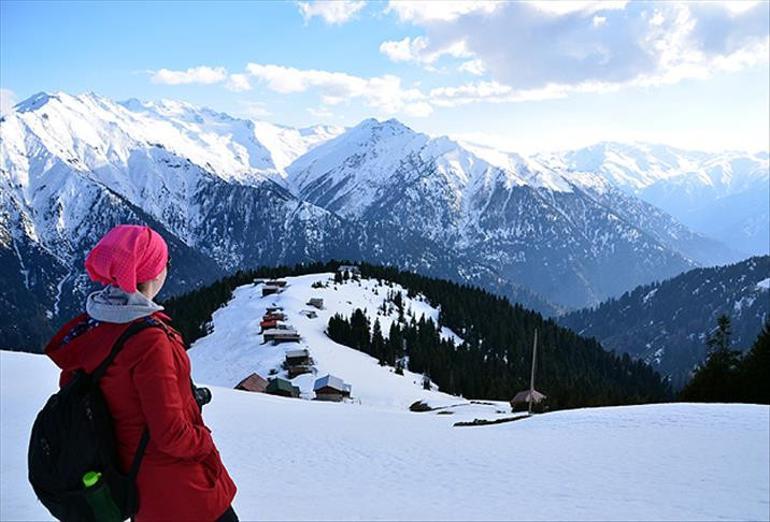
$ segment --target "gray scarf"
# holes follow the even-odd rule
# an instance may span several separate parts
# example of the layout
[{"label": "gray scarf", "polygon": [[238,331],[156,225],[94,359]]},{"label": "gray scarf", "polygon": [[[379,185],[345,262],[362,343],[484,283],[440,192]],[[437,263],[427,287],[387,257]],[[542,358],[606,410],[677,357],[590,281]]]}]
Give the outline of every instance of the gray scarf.
[{"label": "gray scarf", "polygon": [[86,303],[86,311],[89,316],[99,321],[114,323],[128,323],[134,320],[164,309],[140,292],[128,293],[116,286],[108,286],[103,289],[92,293],[88,297]]}]

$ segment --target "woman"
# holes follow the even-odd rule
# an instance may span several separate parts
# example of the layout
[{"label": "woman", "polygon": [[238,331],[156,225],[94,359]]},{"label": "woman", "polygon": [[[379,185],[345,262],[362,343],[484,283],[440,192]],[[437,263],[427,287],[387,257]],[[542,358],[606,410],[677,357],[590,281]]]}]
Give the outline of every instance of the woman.
[{"label": "woman", "polygon": [[139,522],[160,520],[209,521],[229,522],[238,520],[230,505],[237,489],[225,469],[192,392],[189,361],[181,335],[168,324],[170,320],[153,301],[166,280],[169,260],[167,245],[160,235],[146,226],[120,225],[109,231],[86,257],[85,266],[90,279],[108,285],[88,296],[85,313],[64,325],[46,348],[46,353],[62,369],[60,385],[67,383],[77,369],[91,372],[103,361],[120,335],[134,321],[154,321],[156,327],[145,328],[128,339],[99,383],[113,419],[120,461],[124,472],[128,470],[145,427],[149,430],[150,438],[137,477],[139,505],[135,520]]}]

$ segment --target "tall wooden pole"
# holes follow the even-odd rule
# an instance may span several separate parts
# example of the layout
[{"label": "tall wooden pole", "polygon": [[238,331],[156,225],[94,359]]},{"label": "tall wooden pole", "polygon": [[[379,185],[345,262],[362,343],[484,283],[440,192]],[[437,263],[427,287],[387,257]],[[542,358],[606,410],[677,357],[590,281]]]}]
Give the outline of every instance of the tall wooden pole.
[{"label": "tall wooden pole", "polygon": [[530,388],[528,406],[528,414],[531,415],[532,411],[532,406],[533,396],[535,388],[534,385],[535,375],[536,359],[537,343],[537,339],[538,333],[536,328],[534,334],[533,348],[532,363],[531,373]]}]

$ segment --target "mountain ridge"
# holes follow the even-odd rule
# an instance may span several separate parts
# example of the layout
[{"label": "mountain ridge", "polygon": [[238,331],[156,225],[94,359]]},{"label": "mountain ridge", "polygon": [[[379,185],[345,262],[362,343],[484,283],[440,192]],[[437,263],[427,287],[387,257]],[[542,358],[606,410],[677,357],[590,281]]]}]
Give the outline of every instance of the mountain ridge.
[{"label": "mountain ridge", "polygon": [[688,380],[693,369],[706,358],[706,340],[714,329],[719,315],[726,314],[732,318],[733,347],[742,351],[749,348],[770,316],[770,256],[757,256],[731,265],[695,269],[665,280],[643,285],[593,307],[571,312],[558,318],[558,322],[582,335],[595,336],[607,349],[629,354],[650,364],[660,372],[670,377],[674,386],[678,388]]}]

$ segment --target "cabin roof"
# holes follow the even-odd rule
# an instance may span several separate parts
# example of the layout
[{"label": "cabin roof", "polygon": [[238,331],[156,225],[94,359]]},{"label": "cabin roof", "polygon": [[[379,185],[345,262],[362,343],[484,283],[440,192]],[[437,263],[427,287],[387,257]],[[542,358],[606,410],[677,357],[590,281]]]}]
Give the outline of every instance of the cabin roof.
[{"label": "cabin roof", "polygon": [[349,384],[345,383],[342,379],[329,374],[316,380],[314,386],[314,391],[316,391],[328,387],[336,390],[342,392],[350,392],[352,388]]},{"label": "cabin roof", "polygon": [[309,350],[305,349],[291,349],[293,350],[289,350],[285,353],[287,358],[293,358],[307,357],[311,356]]},{"label": "cabin roof", "polygon": [[262,335],[298,335],[298,332],[296,330],[288,328],[272,328],[264,331]]},{"label": "cabin roof", "polygon": [[[512,403],[529,402],[530,394],[530,390],[525,390],[517,393],[511,401]],[[532,398],[533,402],[539,402],[546,398],[547,396],[535,390],[532,393]]]},{"label": "cabin roof", "polygon": [[251,390],[264,390],[268,383],[264,378],[255,373],[252,373],[236,385],[236,388],[241,387]]},{"label": "cabin roof", "polygon": [[272,391],[274,390],[278,390],[290,392],[294,392],[295,390],[299,390],[299,388],[293,385],[291,381],[278,377],[277,377],[270,380],[268,386],[268,390]]}]

